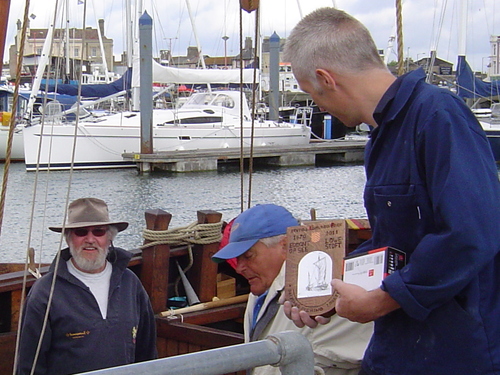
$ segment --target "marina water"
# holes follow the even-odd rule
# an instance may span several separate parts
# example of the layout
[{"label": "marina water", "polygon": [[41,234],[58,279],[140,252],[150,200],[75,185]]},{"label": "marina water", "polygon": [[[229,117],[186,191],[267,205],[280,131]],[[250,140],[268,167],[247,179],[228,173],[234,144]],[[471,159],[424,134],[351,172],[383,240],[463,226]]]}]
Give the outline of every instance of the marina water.
[{"label": "marina water", "polygon": [[[36,262],[51,262],[60,246],[67,246],[59,234],[51,231],[47,227],[63,224],[67,194],[70,201],[78,198],[91,196],[104,199],[108,204],[112,221],[129,221],[129,228],[117,236],[113,245],[129,249],[137,248],[143,243],[142,232],[145,227],[144,212],[149,209],[162,209],[172,214],[170,229],[184,226],[196,221],[196,210],[214,210],[223,213],[223,220],[228,221],[240,213],[241,179],[238,170],[225,170],[179,174],[165,173],[155,173],[148,175],[139,175],[135,169],[124,169],[77,171],[28,172],[24,168],[24,163],[13,163],[10,168],[5,209],[0,238],[0,262],[24,262],[28,245],[36,249]],[[274,203],[287,207],[297,219],[310,219],[310,209],[315,207],[318,219],[329,218],[366,218],[362,199],[365,177],[363,165],[348,166],[260,169],[253,172],[251,206],[261,203]],[[244,191],[245,209],[248,204],[248,174],[245,174]]]}]

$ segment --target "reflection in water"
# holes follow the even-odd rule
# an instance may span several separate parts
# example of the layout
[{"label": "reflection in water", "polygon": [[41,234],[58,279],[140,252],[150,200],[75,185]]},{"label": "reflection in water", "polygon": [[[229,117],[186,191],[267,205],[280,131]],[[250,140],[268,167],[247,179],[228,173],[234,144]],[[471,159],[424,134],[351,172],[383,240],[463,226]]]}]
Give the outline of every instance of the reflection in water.
[{"label": "reflection in water", "polygon": [[[162,209],[172,214],[171,229],[196,221],[196,210],[215,210],[223,213],[223,220],[228,221],[240,212],[240,176],[238,172],[227,171],[178,174],[155,174],[140,177],[134,169],[83,171],[73,172],[69,193],[68,188],[70,172],[65,171],[40,173],[37,180],[35,172],[25,173],[23,163],[11,165],[4,218],[0,240],[0,262],[24,262],[26,247],[30,246],[36,249],[38,262],[40,255],[43,262],[50,262],[59,247],[60,235],[46,229],[52,225],[62,225],[67,195],[70,201],[85,196],[94,196],[105,200],[109,206],[111,219],[129,221],[130,227],[116,237],[115,245],[128,249],[135,248],[142,244],[142,231],[145,227],[144,212],[148,209]],[[310,208],[316,208],[318,218],[366,218],[361,196],[365,180],[363,166],[338,166],[318,168],[283,168],[254,171],[252,182],[252,204],[271,203],[282,205],[288,209],[299,219],[310,219]],[[30,220],[36,179],[37,183],[31,239],[29,239]],[[245,187],[244,198],[246,208],[249,188]]]}]

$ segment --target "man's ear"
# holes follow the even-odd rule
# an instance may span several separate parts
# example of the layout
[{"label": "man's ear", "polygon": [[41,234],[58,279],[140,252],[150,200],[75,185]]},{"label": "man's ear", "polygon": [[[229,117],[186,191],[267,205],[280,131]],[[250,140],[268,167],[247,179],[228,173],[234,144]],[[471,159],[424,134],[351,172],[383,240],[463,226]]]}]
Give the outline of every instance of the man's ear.
[{"label": "man's ear", "polygon": [[325,69],[316,69],[315,74],[316,72],[316,78],[321,87],[331,89],[335,89],[336,85],[336,81],[334,75],[329,71]]}]

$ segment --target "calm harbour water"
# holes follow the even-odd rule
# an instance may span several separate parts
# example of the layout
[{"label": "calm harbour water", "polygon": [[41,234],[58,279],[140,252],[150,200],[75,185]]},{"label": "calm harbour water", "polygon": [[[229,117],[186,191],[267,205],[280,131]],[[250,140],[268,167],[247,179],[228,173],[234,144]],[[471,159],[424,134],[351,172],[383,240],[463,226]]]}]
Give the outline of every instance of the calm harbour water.
[{"label": "calm harbour water", "polygon": [[[10,169],[6,204],[0,238],[0,262],[24,262],[27,244],[36,249],[36,261],[50,262],[59,247],[60,235],[49,230],[47,226],[62,225],[67,194],[70,201],[80,197],[93,196],[105,200],[108,204],[112,221],[129,221],[130,227],[118,235],[114,242],[118,246],[128,249],[136,248],[142,244],[142,232],[145,227],[144,212],[148,209],[162,209],[172,214],[170,229],[196,222],[196,210],[213,210],[221,212],[227,222],[240,212],[240,174],[236,171],[221,171],[180,174],[163,174],[139,175],[135,169],[96,170],[92,171],[74,171],[69,185],[70,175],[69,171],[45,172],[36,173],[24,171],[24,163],[15,163]],[[362,200],[362,195],[365,179],[363,166],[345,166],[267,169],[255,171],[252,178],[252,205],[260,203],[273,203],[282,205],[291,211],[294,216],[300,219],[310,219],[310,208],[316,208],[318,218],[366,218]],[[247,203],[248,191],[248,178],[246,177],[244,198]]]}]

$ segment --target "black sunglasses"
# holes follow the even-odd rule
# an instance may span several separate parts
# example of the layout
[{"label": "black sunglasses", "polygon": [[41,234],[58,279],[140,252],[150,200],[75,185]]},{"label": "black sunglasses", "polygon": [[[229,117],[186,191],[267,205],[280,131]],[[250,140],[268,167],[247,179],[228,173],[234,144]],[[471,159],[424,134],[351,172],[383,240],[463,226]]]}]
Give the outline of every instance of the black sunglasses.
[{"label": "black sunglasses", "polygon": [[84,237],[88,235],[88,232],[91,232],[93,236],[97,237],[101,237],[105,235],[109,229],[105,228],[96,228],[92,229],[84,228],[77,228],[72,230],[75,235],[79,237]]}]

